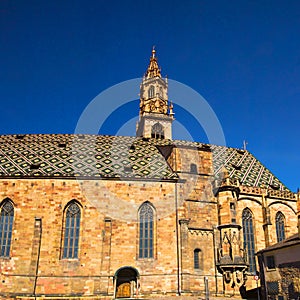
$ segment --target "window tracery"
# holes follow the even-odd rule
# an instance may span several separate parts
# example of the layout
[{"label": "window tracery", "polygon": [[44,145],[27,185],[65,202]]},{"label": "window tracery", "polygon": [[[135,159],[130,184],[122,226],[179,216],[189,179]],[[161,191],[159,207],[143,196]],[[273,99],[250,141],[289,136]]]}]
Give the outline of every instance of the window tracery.
[{"label": "window tracery", "polygon": [[73,201],[66,207],[65,214],[65,226],[64,230],[63,253],[63,258],[78,258],[78,250],[80,230],[80,225],[81,211],[79,205],[74,201]]},{"label": "window tracery", "polygon": [[280,242],[284,240],[285,238],[285,218],[282,212],[277,212],[275,219],[276,226],[276,230],[277,242]]},{"label": "window tracery", "polygon": [[248,207],[243,210],[242,217],[243,232],[244,244],[244,248],[247,252],[248,261],[249,265],[249,270],[252,274],[256,271],[255,254],[254,229],[253,231],[253,216],[251,211]]},{"label": "window tracery", "polygon": [[151,137],[154,138],[158,139],[159,138],[163,139],[164,137],[164,130],[163,126],[159,123],[155,123],[152,127],[151,132]]},{"label": "window tracery", "polygon": [[154,256],[154,250],[153,252],[154,244],[153,246],[154,240],[154,214],[152,206],[148,203],[144,203],[141,207],[139,213],[139,258],[153,258]]},{"label": "window tracery", "polygon": [[155,93],[155,89],[153,85],[152,84],[149,88],[148,93],[148,98],[153,98]]},{"label": "window tracery", "polygon": [[10,253],[11,244],[12,236],[12,230],[14,218],[14,207],[11,201],[9,200],[4,200],[4,201],[1,206],[0,223],[0,254],[1,257],[9,257]]}]

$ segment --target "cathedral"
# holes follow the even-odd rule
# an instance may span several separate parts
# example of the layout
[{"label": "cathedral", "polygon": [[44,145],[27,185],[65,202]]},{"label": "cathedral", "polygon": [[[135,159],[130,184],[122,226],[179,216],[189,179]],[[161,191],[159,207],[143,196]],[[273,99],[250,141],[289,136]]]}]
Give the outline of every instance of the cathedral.
[{"label": "cathedral", "polygon": [[154,49],[148,67],[140,85],[139,119],[135,136],[121,136],[69,134],[0,135],[0,299],[119,299],[147,299],[176,296],[188,297],[203,297],[208,295],[244,297],[260,285],[258,260],[256,253],[297,233],[297,201],[299,195],[291,191],[247,150],[196,142],[172,139],[173,106],[168,97],[168,81],[162,75]]}]

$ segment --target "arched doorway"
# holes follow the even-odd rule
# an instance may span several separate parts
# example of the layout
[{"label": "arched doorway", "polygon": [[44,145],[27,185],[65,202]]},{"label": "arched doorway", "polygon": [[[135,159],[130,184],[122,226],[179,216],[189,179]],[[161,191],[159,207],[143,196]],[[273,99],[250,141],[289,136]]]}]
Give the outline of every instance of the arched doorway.
[{"label": "arched doorway", "polygon": [[139,274],[137,270],[135,268],[131,267],[123,267],[116,271],[115,276],[115,298],[130,298],[137,294],[138,282]]}]

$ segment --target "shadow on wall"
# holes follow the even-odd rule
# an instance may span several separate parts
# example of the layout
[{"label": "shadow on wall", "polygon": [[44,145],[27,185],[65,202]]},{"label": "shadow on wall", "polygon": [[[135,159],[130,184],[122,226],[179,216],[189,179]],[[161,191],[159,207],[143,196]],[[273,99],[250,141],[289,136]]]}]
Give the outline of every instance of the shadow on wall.
[{"label": "shadow on wall", "polygon": [[300,279],[298,280],[299,282],[299,286],[295,286],[295,283],[293,282],[289,284],[288,289],[289,299],[300,299],[300,294],[299,290],[300,286]]},{"label": "shadow on wall", "polygon": [[[241,296],[243,299],[252,300],[262,299],[261,294],[261,290],[259,287],[258,289],[256,288],[250,290],[246,290],[246,289],[243,285],[240,289],[240,292]],[[259,297],[258,295],[259,292]]]}]

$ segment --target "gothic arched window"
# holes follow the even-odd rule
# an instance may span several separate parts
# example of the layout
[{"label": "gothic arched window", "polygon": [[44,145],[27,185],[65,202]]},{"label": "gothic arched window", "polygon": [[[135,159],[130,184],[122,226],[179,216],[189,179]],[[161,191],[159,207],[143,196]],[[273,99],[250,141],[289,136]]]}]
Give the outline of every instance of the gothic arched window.
[{"label": "gothic arched window", "polygon": [[197,249],[194,250],[194,269],[201,269],[202,267],[202,252],[201,250],[197,248]]},{"label": "gothic arched window", "polygon": [[151,132],[151,137],[154,138],[158,139],[159,138],[163,139],[164,137],[164,130],[163,126],[159,123],[155,123],[152,127]]},{"label": "gothic arched window", "polygon": [[141,207],[139,211],[139,258],[153,258],[154,256],[154,211],[152,206],[147,202],[145,202]]},{"label": "gothic arched window", "polygon": [[247,208],[243,210],[242,217],[243,234],[244,242],[244,248],[247,252],[248,261],[249,265],[249,270],[252,274],[256,271],[255,254],[254,230],[253,227],[253,217],[252,213],[250,209]]},{"label": "gothic arched window", "polygon": [[163,89],[164,88],[160,87],[159,91],[159,95],[162,99],[163,97]]},{"label": "gothic arched window", "polygon": [[155,89],[153,85],[152,84],[149,88],[148,93],[148,98],[153,98],[155,93]]},{"label": "gothic arched window", "polygon": [[78,258],[78,250],[80,230],[80,223],[81,211],[79,205],[74,201],[73,201],[66,207],[65,212],[65,226],[64,230],[63,249],[63,253],[62,257],[65,258]]},{"label": "gothic arched window", "polygon": [[277,242],[283,241],[285,238],[285,218],[283,214],[284,213],[278,212],[276,215],[275,221],[276,223],[276,228]]},{"label": "gothic arched window", "polygon": [[1,250],[0,255],[2,257],[9,257],[11,244],[12,234],[12,229],[14,217],[14,209],[13,205],[11,201],[7,199],[8,200],[4,200],[1,206],[0,223],[0,247],[1,245],[0,252]]}]

